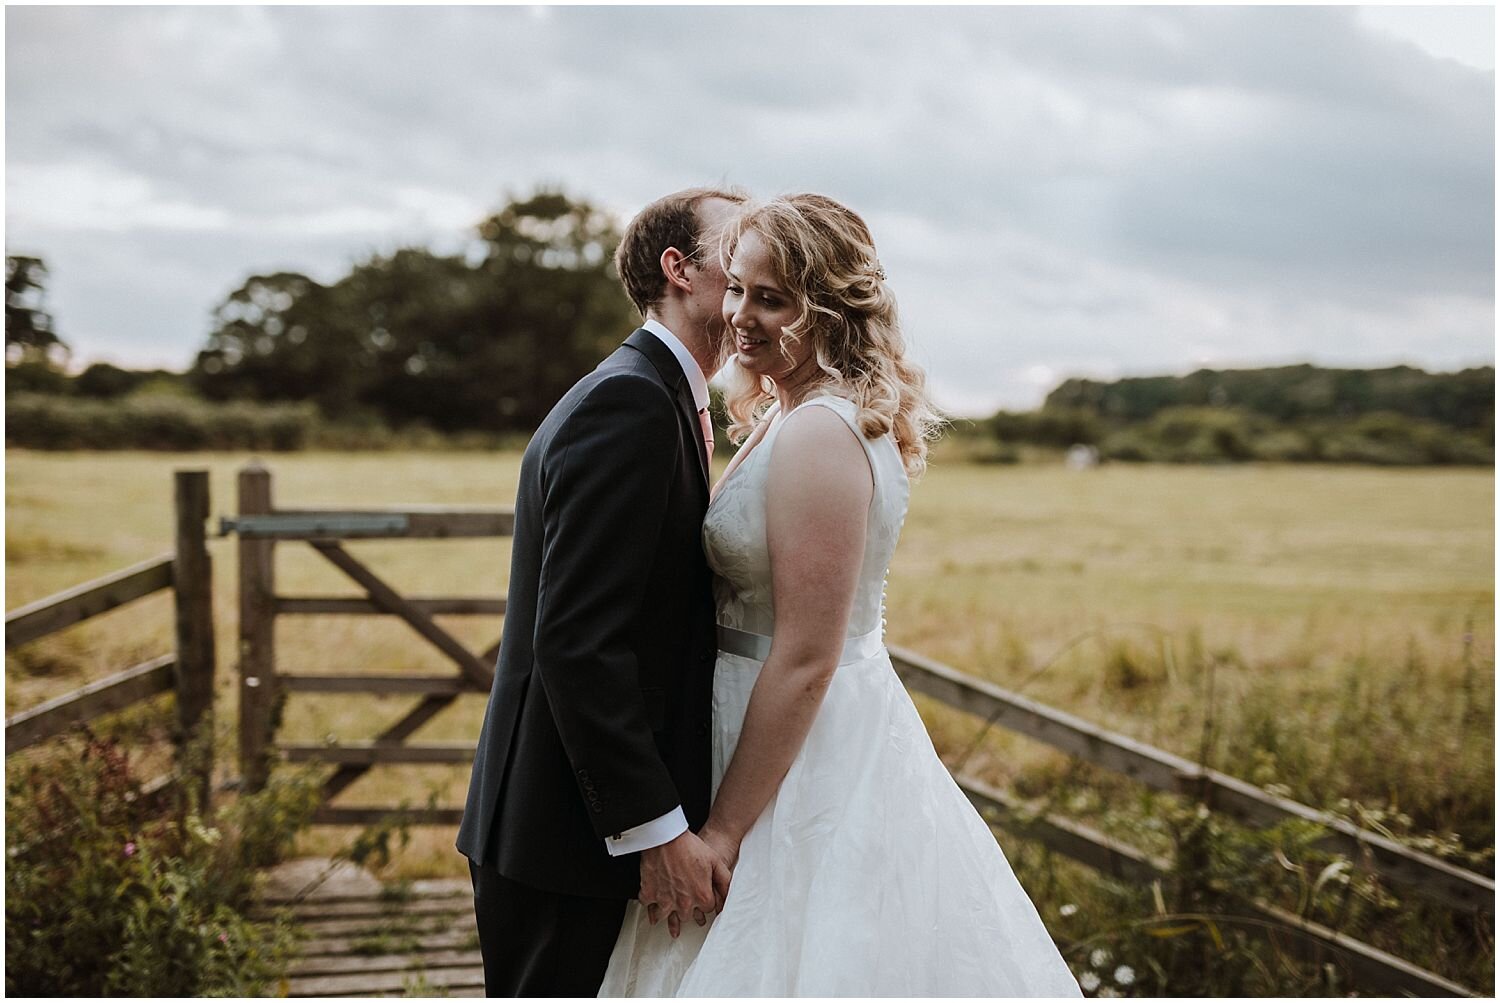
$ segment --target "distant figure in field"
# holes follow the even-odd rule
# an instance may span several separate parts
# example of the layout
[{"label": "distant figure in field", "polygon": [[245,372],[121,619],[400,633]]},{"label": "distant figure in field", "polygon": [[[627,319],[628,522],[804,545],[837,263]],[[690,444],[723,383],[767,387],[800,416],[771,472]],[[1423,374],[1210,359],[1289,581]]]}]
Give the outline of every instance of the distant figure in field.
[{"label": "distant figure in field", "polygon": [[1076,444],[1069,448],[1066,455],[1065,462],[1068,468],[1074,470],[1080,470],[1093,469],[1099,465],[1100,457],[1098,449],[1092,445]]}]

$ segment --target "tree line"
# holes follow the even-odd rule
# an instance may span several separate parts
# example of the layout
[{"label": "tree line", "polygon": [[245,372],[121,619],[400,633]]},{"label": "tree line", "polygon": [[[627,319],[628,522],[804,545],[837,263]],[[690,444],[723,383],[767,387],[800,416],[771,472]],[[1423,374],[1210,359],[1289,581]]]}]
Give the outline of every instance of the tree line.
[{"label": "tree line", "polygon": [[1430,373],[1408,366],[1373,369],[1335,369],[1303,365],[1227,371],[1203,369],[1183,377],[1126,378],[1111,383],[1069,378],[1047,396],[1044,408],[1081,408],[1110,420],[1128,423],[1146,420],[1171,407],[1210,407],[1236,409],[1281,422],[1326,419],[1345,419],[1374,412],[1387,412],[1430,421],[1456,429],[1494,433],[1494,367],[1473,368],[1454,373]]},{"label": "tree line", "polygon": [[[475,444],[529,435],[563,392],[613,348],[638,320],[613,271],[612,258],[621,235],[616,219],[598,206],[546,188],[511,200],[476,226],[465,252],[442,255],[420,246],[367,256],[329,285],[291,271],[251,275],[213,310],[205,343],[186,372],[131,370],[99,362],[72,376],[65,370],[70,351],[45,307],[46,264],[37,257],[8,256],[6,290],[7,442],[35,448],[287,448],[434,443],[465,436]],[[1000,412],[969,429],[989,446],[980,453],[992,459],[1018,459],[1023,448],[1052,449],[1088,444],[1113,459],[1187,461],[1263,459],[1398,463],[1493,462],[1494,368],[1435,374],[1405,366],[1376,370],[1327,369],[1306,365],[1242,371],[1201,370],[1188,376],[1064,381],[1036,412]]]},{"label": "tree line", "polygon": [[[213,311],[205,344],[185,373],[134,371],[99,362],[73,377],[64,372],[67,348],[38,306],[45,267],[38,259],[7,258],[7,314],[7,392],[11,394],[126,401],[140,395],[188,397],[211,403],[239,402],[241,416],[253,414],[253,405],[311,404],[316,422],[347,429],[427,433],[524,433],[534,429],[560,395],[620,342],[639,320],[613,273],[612,256],[622,234],[613,216],[589,202],[544,189],[513,200],[478,224],[465,253],[442,255],[420,246],[367,257],[330,285],[293,271],[251,275]],[[27,415],[34,419],[44,405],[31,399]]]},{"label": "tree line", "polygon": [[1001,411],[980,425],[992,441],[988,459],[1019,460],[1023,448],[1060,449],[1081,445],[1096,448],[1103,459],[1176,462],[1345,462],[1390,465],[1460,464],[1485,465],[1494,463],[1495,368],[1477,367],[1451,373],[1431,373],[1408,366],[1361,370],[1300,365],[1246,370],[1200,370],[1186,376],[1139,377],[1107,382],[1070,378],[1049,394],[1040,410],[1022,413]]}]

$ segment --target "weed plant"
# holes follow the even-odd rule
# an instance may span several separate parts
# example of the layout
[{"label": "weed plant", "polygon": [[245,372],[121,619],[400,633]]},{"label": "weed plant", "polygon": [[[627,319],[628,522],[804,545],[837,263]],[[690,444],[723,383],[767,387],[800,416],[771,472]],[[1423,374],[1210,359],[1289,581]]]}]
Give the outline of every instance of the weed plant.
[{"label": "weed plant", "polygon": [[307,774],[281,770],[262,792],[241,797],[209,813],[196,802],[190,782],[177,782],[167,805],[149,796],[127,750],[118,740],[88,734],[63,740],[23,767],[6,770],[6,991],[11,996],[186,996],[263,994],[280,977],[291,942],[291,929],[284,915],[261,921],[248,916],[256,868],[276,860],[309,821],[320,791]]}]

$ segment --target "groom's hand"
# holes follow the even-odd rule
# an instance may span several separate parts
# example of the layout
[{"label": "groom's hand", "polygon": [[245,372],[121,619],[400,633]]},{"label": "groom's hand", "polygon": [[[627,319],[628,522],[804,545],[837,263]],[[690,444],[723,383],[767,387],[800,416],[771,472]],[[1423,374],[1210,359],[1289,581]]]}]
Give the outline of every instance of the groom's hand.
[{"label": "groom's hand", "polygon": [[728,872],[721,858],[691,831],[686,831],[670,842],[643,851],[641,857],[641,885],[639,899],[646,908],[649,921],[654,924],[665,915],[671,936],[676,937],[680,934],[681,917],[694,916],[702,926],[706,921],[706,914],[717,910],[716,887],[721,880],[727,885]]}]

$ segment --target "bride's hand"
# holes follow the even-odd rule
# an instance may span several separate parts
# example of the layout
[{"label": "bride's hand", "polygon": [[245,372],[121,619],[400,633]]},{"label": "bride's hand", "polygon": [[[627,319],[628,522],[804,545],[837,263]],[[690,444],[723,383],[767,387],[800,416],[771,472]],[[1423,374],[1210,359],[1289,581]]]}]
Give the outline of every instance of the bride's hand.
[{"label": "bride's hand", "polygon": [[[740,840],[717,828],[711,819],[699,833],[700,839],[722,859],[728,872],[732,873],[737,863],[740,849]],[[729,882],[725,880],[721,888],[717,881],[715,891],[718,898],[717,911],[722,911],[725,899],[727,895]]]}]

